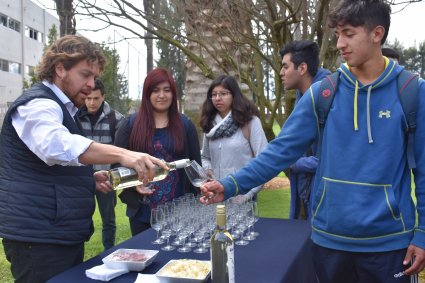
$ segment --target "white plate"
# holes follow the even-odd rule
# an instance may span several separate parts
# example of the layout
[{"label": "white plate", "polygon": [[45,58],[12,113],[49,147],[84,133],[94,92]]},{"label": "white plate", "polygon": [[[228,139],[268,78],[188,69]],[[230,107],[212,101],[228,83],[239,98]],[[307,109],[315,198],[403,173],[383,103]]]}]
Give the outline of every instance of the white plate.
[{"label": "white plate", "polygon": [[[197,283],[204,282],[209,278],[211,270],[211,266],[210,261],[194,260],[189,260],[185,259],[187,260],[171,260],[159,270],[156,274],[157,278],[159,279],[161,283]],[[179,277],[167,275],[163,274],[167,268],[168,270],[170,266],[175,264],[177,263],[181,263],[183,262],[185,266],[181,268],[187,271],[188,271],[190,267],[191,261],[203,263],[207,263],[208,265],[208,271],[203,278],[197,278]]]},{"label": "white plate", "polygon": [[143,269],[151,264],[157,255],[159,251],[157,250],[128,249],[119,249],[102,259],[105,265],[110,268],[121,269],[125,268],[131,271],[142,271]]}]

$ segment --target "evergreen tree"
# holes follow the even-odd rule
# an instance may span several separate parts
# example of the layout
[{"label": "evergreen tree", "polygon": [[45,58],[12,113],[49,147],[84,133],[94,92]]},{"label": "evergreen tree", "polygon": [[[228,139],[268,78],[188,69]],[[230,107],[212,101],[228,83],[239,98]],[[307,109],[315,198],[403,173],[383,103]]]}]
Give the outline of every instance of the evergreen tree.
[{"label": "evergreen tree", "polygon": [[120,112],[125,115],[129,112],[130,108],[131,100],[128,96],[128,87],[127,80],[123,75],[119,73],[119,68],[120,58],[115,49],[111,49],[103,43],[101,47],[104,54],[107,59],[107,63],[105,69],[101,75],[100,78],[103,82],[105,86],[105,100],[110,104],[112,108]]}]

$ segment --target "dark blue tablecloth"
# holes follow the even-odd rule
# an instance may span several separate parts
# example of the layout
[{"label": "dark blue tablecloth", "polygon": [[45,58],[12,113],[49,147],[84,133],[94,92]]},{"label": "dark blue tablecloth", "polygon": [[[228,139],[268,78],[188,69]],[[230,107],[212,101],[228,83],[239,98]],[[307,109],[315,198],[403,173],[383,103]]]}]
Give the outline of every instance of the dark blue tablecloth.
[{"label": "dark blue tablecloth", "polygon": [[[235,275],[237,283],[276,283],[280,282],[293,283],[316,283],[311,256],[310,224],[306,221],[261,218],[255,225],[255,230],[260,232],[260,236],[246,246],[235,246]],[[51,279],[48,283],[65,283],[102,282],[86,278],[85,270],[102,263],[102,258],[119,248],[160,249],[160,246],[150,244],[156,235],[154,230],[150,229],[99,255]],[[176,251],[166,252],[161,250],[152,264],[145,269],[142,273],[154,274],[171,259],[179,259],[184,258],[206,260],[210,260],[210,254],[182,253]],[[137,272],[130,272],[108,281],[114,283],[133,283],[137,277]]]}]

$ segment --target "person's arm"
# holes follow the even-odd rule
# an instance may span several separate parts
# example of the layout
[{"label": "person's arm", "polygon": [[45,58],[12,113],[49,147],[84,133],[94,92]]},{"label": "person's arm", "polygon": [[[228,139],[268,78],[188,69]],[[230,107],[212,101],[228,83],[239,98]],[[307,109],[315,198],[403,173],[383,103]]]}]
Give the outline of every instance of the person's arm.
[{"label": "person's arm", "polygon": [[16,111],[12,114],[12,124],[21,140],[25,143],[28,148],[49,166],[57,165],[68,166],[79,166],[83,165],[79,161],[79,155],[85,151],[93,141],[82,136],[71,134],[67,128],[62,124],[63,120],[63,114],[59,105],[54,101],[50,99],[34,99],[25,104],[18,107]]},{"label": "person's arm", "polygon": [[201,157],[202,167],[206,170],[212,170],[211,158],[210,154],[209,143],[209,139],[205,136],[207,135],[203,134],[203,140]]},{"label": "person's arm", "polygon": [[97,143],[80,135],[71,134],[67,128],[62,125],[63,115],[61,108],[55,101],[48,99],[34,99],[24,105],[18,107],[16,112],[12,115],[12,124],[21,140],[27,145],[29,149],[48,165],[77,166],[93,164],[103,164],[120,163],[125,166],[135,169],[138,173],[141,180],[145,182],[152,178],[154,164],[166,169],[166,165],[160,160],[143,153],[139,153],[130,151],[110,145]]},{"label": "person's arm", "polygon": [[261,121],[258,117],[254,116],[252,120],[250,122],[251,129],[250,134],[250,141],[249,141],[255,157],[256,156],[257,156],[267,147],[268,143],[265,133],[262,126]]},{"label": "person's arm", "polygon": [[128,117],[123,119],[122,119],[117,126],[118,126],[115,137],[114,144],[114,145],[119,147],[128,149],[129,141],[131,133],[130,120],[129,122],[130,118]]},{"label": "person's arm", "polygon": [[198,135],[196,128],[193,123],[190,120],[189,123],[188,132],[187,136],[189,153],[189,159],[191,160],[196,160],[200,165],[202,161],[201,158],[200,147]]},{"label": "person's arm", "polygon": [[319,160],[316,156],[309,156],[307,157],[302,157],[297,160],[290,168],[295,173],[315,173],[318,166]]},{"label": "person's arm", "polygon": [[[250,123],[250,141],[249,141],[253,152],[255,156],[257,156],[267,147],[268,143],[266,136],[262,127],[261,121],[258,117],[254,116]],[[262,189],[264,184],[254,187],[245,194],[241,196],[244,197],[240,200],[243,202],[247,201],[252,198]]]}]

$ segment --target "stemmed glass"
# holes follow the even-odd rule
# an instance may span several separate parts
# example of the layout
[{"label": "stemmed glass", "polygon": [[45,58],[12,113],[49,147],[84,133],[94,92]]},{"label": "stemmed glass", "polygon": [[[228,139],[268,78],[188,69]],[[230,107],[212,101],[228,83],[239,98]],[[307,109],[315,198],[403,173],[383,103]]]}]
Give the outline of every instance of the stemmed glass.
[{"label": "stemmed glass", "polygon": [[190,166],[184,167],[185,172],[193,186],[198,187],[199,187],[204,183],[210,179],[207,174],[205,170],[194,160],[192,160],[189,165]]},{"label": "stemmed glass", "polygon": [[258,203],[256,201],[252,201],[252,206],[254,214],[254,221],[255,219],[253,226],[252,224],[252,229],[250,233],[252,236],[257,237],[261,234],[260,233],[256,231],[254,231],[254,227],[255,223],[259,220],[260,214]]},{"label": "stemmed glass", "polygon": [[163,212],[161,208],[156,207],[151,209],[151,215],[150,220],[151,228],[157,231],[157,235],[156,240],[151,243],[153,244],[163,244],[164,242],[159,236],[159,232],[162,228],[164,217]]},{"label": "stemmed glass", "polygon": [[162,231],[162,234],[163,236],[166,240],[166,245],[161,248],[161,250],[167,251],[171,251],[175,249],[175,247],[171,245],[170,244],[169,242],[172,232],[171,224],[168,222],[166,223],[164,223],[164,227]]},{"label": "stemmed glass", "polygon": [[250,243],[247,240],[243,239],[243,235],[245,230],[248,229],[248,223],[246,215],[246,208],[244,205],[240,205],[240,209],[236,215],[236,219],[237,223],[235,226],[236,230],[234,232],[241,235],[238,241],[235,241],[235,244],[238,245],[246,245]]},{"label": "stemmed glass", "polygon": [[198,205],[198,209],[199,213],[197,217],[198,221],[200,222],[199,225],[198,229],[196,229],[195,235],[198,243],[198,247],[197,248],[193,250],[193,252],[198,253],[204,253],[208,252],[208,243],[209,242],[205,243],[205,238],[209,232],[209,224],[210,218],[212,218],[210,214],[209,215],[210,208],[211,207],[207,206]]},{"label": "stemmed glass", "polygon": [[251,241],[256,239],[256,238],[251,232],[251,227],[254,225],[255,221],[254,208],[251,202],[249,202],[245,204],[246,208],[246,213],[245,215],[246,221],[248,228],[247,234],[243,237],[244,240],[248,240]]},{"label": "stemmed glass", "polygon": [[178,236],[181,241],[182,241],[182,246],[176,250],[179,252],[186,253],[191,251],[191,248],[187,246],[186,245],[186,240],[189,235],[190,235],[190,231],[188,229],[184,228],[179,232]]},{"label": "stemmed glass", "polygon": [[[198,187],[202,186],[201,185],[209,180],[212,180],[216,178],[213,176],[208,176],[207,172],[203,169],[201,165],[200,165],[194,160],[190,161],[190,165],[184,168],[185,172],[193,186]],[[210,198],[214,197],[214,195],[207,197]]]}]

